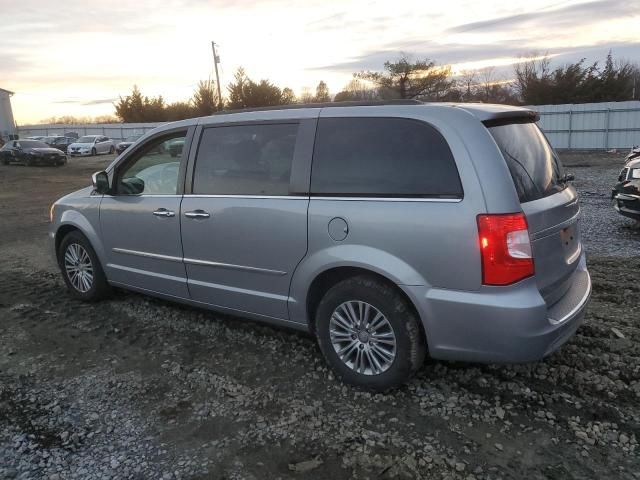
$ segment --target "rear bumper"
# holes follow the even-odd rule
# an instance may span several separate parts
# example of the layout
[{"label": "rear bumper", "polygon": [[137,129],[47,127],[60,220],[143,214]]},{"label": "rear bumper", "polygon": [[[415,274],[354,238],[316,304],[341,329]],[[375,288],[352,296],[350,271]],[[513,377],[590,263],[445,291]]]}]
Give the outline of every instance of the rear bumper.
[{"label": "rear bumper", "polygon": [[428,339],[430,355],[435,359],[481,362],[519,363],[540,360],[557,349],[571,337],[582,322],[591,292],[591,283],[583,254],[571,288],[557,303],[548,307],[539,292],[533,277],[510,287],[483,287],[482,292],[465,292],[419,287],[405,287],[410,296],[420,295],[419,308]]}]

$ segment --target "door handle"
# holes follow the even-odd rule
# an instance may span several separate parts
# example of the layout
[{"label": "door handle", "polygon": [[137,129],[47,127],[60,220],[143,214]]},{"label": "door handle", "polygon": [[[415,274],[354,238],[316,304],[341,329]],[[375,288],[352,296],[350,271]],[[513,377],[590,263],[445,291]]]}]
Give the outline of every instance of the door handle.
[{"label": "door handle", "polygon": [[193,219],[204,218],[209,218],[210,214],[209,213],[199,209],[198,210],[186,212],[185,213],[184,215],[189,218],[195,218]]},{"label": "door handle", "polygon": [[173,217],[175,216],[175,212],[167,210],[163,208],[153,211],[153,215],[160,217]]}]

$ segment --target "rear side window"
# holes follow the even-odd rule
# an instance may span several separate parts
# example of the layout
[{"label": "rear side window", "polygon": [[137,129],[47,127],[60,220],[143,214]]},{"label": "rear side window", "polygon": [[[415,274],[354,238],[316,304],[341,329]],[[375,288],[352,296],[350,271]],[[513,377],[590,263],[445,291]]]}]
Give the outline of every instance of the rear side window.
[{"label": "rear side window", "polygon": [[513,181],[521,203],[535,200],[549,196],[562,190],[566,185],[563,180],[564,174],[562,164],[545,137],[535,123],[515,123],[503,125],[493,126],[488,128],[501,151],[510,171]]},{"label": "rear side window", "polygon": [[311,189],[312,194],[333,196],[423,197],[462,198],[462,187],[454,159],[447,143],[440,133],[428,124],[414,120],[399,118],[325,118],[319,120],[313,158]]},{"label": "rear side window", "polygon": [[298,124],[256,124],[252,125],[227,126],[208,128],[203,132],[198,151],[195,167],[193,190],[194,194],[240,195],[259,195],[282,196],[289,194],[289,184],[298,128]]}]

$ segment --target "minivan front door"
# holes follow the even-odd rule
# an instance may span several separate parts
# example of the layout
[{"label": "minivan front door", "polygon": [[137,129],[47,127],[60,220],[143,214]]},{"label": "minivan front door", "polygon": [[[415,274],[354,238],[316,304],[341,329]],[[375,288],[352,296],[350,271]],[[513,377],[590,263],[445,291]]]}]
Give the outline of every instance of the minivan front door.
[{"label": "minivan front door", "polygon": [[287,123],[268,123],[210,127],[203,130],[195,161],[192,192],[185,194],[181,209],[182,240],[189,287],[192,299],[203,303],[278,319],[288,319],[288,300],[290,280],[297,265],[304,256],[307,248],[307,211],[309,200],[307,195],[291,195],[290,186],[294,157],[300,156],[303,149],[298,141],[298,121]]},{"label": "minivan front door", "polygon": [[180,173],[184,167],[181,158],[171,157],[167,144],[178,139],[185,140],[186,130],[151,140],[137,149],[121,166],[117,167],[114,177],[113,195],[105,195],[100,205],[100,220],[107,259],[106,274],[110,281],[127,286],[177,297],[188,298],[185,269],[183,264],[179,214],[182,195],[179,178],[183,178]]}]

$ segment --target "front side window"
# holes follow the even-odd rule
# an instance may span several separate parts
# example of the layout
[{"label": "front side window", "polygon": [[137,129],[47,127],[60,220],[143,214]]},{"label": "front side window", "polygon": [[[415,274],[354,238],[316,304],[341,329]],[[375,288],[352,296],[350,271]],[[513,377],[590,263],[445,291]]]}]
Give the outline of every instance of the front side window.
[{"label": "front side window", "polygon": [[118,176],[117,194],[160,194],[175,195],[178,190],[178,180],[180,163],[182,154],[173,157],[169,150],[169,145],[176,140],[184,141],[186,137],[186,131],[157,139],[152,140],[143,146],[133,162],[128,164]]},{"label": "front side window", "polygon": [[298,128],[298,123],[293,124],[263,124],[224,126],[205,129],[202,135],[197,154],[193,183],[193,194],[285,196],[289,194],[289,184]]},{"label": "front side window", "polygon": [[447,143],[439,132],[424,122],[401,118],[325,118],[319,120],[313,157],[311,187],[311,194],[333,196],[413,197],[462,198],[462,188],[455,161]]}]

